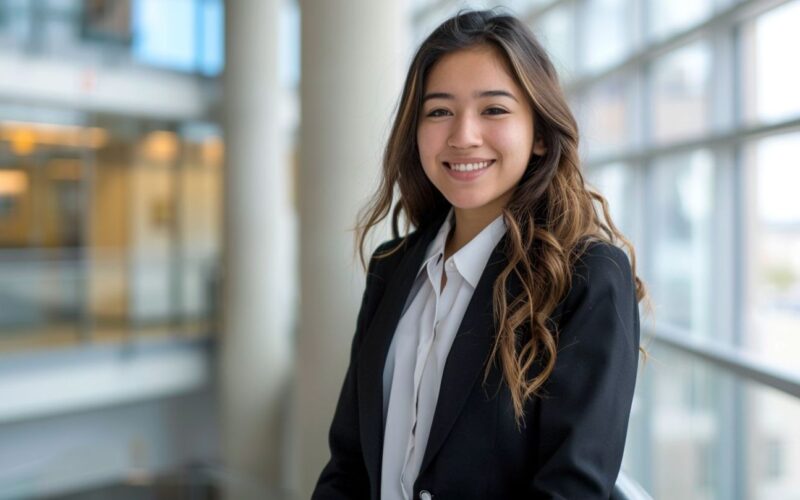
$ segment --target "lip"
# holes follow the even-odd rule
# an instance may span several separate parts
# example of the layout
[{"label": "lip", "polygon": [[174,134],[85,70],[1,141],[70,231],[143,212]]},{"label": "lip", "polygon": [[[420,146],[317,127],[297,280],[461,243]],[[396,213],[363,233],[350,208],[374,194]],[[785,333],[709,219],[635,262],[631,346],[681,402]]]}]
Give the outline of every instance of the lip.
[{"label": "lip", "polygon": [[479,163],[489,161],[493,161],[496,159],[492,158],[468,157],[455,157],[444,161],[444,163]]},{"label": "lip", "polygon": [[455,163],[479,163],[488,161],[491,162],[487,167],[477,170],[462,172],[454,170],[448,166],[451,162],[443,162],[442,165],[449,175],[453,178],[460,181],[470,181],[479,177],[491,168],[495,164],[496,160],[492,159],[470,158],[459,158]]}]

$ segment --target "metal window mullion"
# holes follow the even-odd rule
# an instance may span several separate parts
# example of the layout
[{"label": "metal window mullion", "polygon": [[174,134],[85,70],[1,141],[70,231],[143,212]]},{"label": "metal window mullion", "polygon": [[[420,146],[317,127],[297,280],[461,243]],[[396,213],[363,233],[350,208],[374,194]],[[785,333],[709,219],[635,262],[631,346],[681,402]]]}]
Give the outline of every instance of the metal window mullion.
[{"label": "metal window mullion", "polygon": [[[736,174],[734,153],[732,145],[720,145],[714,149],[715,166],[714,199],[714,220],[719,221],[713,228],[712,252],[715,257],[712,261],[712,294],[716,299],[711,301],[712,311],[712,340],[723,344],[734,345],[735,336],[733,332],[735,321],[731,314],[736,298],[735,274],[736,234],[736,221],[733,217],[736,202],[735,195]],[[720,406],[717,410],[720,428],[715,448],[715,459],[721,474],[719,485],[719,498],[739,500],[743,497],[739,484],[743,459],[742,452],[746,445],[737,437],[742,435],[743,404],[741,384],[730,377],[720,377]],[[724,74],[716,76],[724,78]]]},{"label": "metal window mullion", "polygon": [[[712,226],[712,251],[711,294],[717,299],[709,301],[712,308],[711,323],[711,339],[733,345],[731,312],[735,301],[734,266],[736,220],[724,220],[733,213],[737,202],[735,195],[735,164],[732,144],[721,143],[712,146],[714,162],[713,187],[713,221],[723,221]],[[744,458],[742,454],[745,444],[736,437],[742,435],[743,403],[741,385],[734,377],[713,377],[719,385],[719,403],[715,410],[719,425],[719,433],[713,447],[714,466],[719,474],[717,484],[713,485],[718,498],[741,500],[743,494],[739,482]],[[730,132],[734,125],[730,111],[733,99],[734,53],[730,30],[719,29],[711,33],[711,73],[707,83],[706,94],[709,98],[708,106],[710,129],[716,133]]]},{"label": "metal window mullion", "polygon": [[172,203],[169,233],[170,231],[169,294],[171,310],[168,314],[168,321],[173,334],[177,331],[183,333],[186,326],[184,283],[186,267],[192,264],[185,256],[185,238],[184,203],[186,158],[188,147],[179,127],[176,125],[173,130],[179,143],[178,154],[176,158],[171,161],[168,167],[171,174],[170,189],[172,196]]},{"label": "metal window mullion", "polygon": [[571,13],[573,25],[573,44],[571,57],[573,62],[573,73],[571,80],[578,77],[586,72],[587,62],[588,58],[584,52],[584,41],[586,36],[587,16],[588,2],[591,0],[574,0]]},{"label": "metal window mullion", "polygon": [[[746,237],[747,223],[732,224],[732,235],[731,276],[733,276],[731,303],[730,325],[733,345],[741,347],[743,343],[747,312],[744,299],[744,294],[746,283],[747,264],[744,253]],[[743,126],[744,120],[743,106],[744,86],[742,81],[743,33],[741,25],[737,24],[729,31],[731,72],[730,106],[731,112],[730,117],[732,128],[737,129]],[[729,212],[734,221],[747,221],[746,213],[746,201],[744,177],[745,170],[743,149],[744,145],[742,139],[733,143],[731,149],[731,174],[732,187],[731,194],[733,209]],[[734,439],[732,452],[736,459],[734,463],[734,482],[733,489],[736,500],[743,500],[747,495],[750,481],[748,461],[750,457],[750,439]],[[752,420],[749,412],[751,395],[741,381],[735,384],[734,392],[733,423],[735,436],[747,436]]]}]

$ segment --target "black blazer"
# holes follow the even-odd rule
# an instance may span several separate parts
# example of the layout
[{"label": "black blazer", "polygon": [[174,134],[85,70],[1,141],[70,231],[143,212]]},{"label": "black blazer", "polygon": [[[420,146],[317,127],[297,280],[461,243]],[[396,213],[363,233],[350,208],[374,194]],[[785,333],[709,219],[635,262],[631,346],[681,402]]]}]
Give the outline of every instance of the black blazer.
[{"label": "black blazer", "polygon": [[[557,363],[541,394],[528,402],[523,429],[517,429],[510,394],[497,367],[493,368],[485,385],[482,376],[493,341],[492,285],[507,261],[502,252],[505,236],[493,251],[462,320],[447,359],[428,442],[413,493],[414,500],[427,490],[434,500],[504,499],[608,499],[619,471],[637,371],[639,340],[638,308],[629,261],[622,250],[605,243],[592,243],[574,267],[571,290],[551,316],[559,331]],[[331,457],[321,474],[311,499],[379,499],[384,422],[382,377],[385,359],[405,302],[429,244],[441,224],[439,220],[409,235],[406,247],[388,258],[371,260],[351,352],[351,358],[329,434]],[[393,247],[398,240],[384,243],[378,251]]]}]

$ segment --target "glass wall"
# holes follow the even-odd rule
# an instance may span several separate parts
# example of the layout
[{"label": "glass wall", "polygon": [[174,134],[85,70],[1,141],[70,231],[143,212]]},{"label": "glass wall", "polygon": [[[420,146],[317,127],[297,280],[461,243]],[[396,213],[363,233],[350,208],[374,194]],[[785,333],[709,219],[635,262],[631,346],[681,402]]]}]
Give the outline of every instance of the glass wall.
[{"label": "glass wall", "polygon": [[[656,498],[728,499],[800,499],[800,433],[795,430],[800,408],[800,208],[794,189],[800,182],[796,158],[800,153],[800,72],[794,62],[800,42],[800,0],[718,0],[696,1],[632,0],[500,1],[528,23],[553,57],[581,128],[581,153],[588,180],[607,197],[615,220],[636,246],[639,269],[649,289],[652,312],[643,308],[643,340],[651,355],[641,370],[623,467]],[[420,2],[415,18],[419,23],[418,38],[463,5],[457,2]]]},{"label": "glass wall", "polygon": [[[206,111],[218,97],[216,78],[223,69],[223,0],[176,0],[167,2],[144,0],[87,1],[79,0],[13,0],[0,3],[0,69],[20,74],[0,84],[0,303],[0,351],[71,345],[77,342],[112,341],[138,335],[206,335],[214,319],[219,268],[223,145],[220,128]],[[163,96],[171,93],[182,101],[171,109]]]},{"label": "glass wall", "polygon": [[[12,119],[0,108],[0,292],[4,306],[0,311],[0,350],[71,344],[75,342],[123,339],[131,335],[170,334],[205,335],[210,331],[214,314],[220,245],[221,183],[223,146],[217,126],[203,123],[160,123],[135,118],[46,109],[28,110],[29,117],[72,118],[71,124]],[[17,106],[14,110],[19,117],[26,110]]]}]

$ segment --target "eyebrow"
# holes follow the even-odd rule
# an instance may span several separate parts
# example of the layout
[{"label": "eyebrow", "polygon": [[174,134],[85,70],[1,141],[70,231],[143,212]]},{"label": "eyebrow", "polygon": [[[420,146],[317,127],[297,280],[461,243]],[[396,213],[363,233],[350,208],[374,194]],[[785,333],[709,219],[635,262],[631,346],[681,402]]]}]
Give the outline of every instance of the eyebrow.
[{"label": "eyebrow", "polygon": [[[487,90],[483,91],[476,91],[473,95],[474,98],[496,97],[508,97],[518,102],[517,98],[512,94],[505,90]],[[431,99],[442,99],[455,100],[455,95],[443,92],[433,92],[425,95],[422,100],[423,103]]]}]

